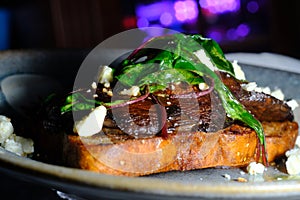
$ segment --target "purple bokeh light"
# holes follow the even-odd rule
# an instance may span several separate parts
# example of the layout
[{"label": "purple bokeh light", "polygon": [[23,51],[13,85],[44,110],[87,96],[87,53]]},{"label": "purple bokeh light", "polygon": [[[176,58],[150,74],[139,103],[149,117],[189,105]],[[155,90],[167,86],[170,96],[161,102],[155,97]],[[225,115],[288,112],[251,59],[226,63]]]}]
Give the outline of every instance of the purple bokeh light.
[{"label": "purple bokeh light", "polygon": [[229,29],[228,29],[226,33],[226,36],[228,40],[237,40],[238,38],[238,36],[235,29],[233,28]]},{"label": "purple bokeh light", "polygon": [[209,29],[206,33],[207,36],[211,38],[212,38],[218,42],[229,41],[240,41],[245,39],[250,33],[251,29],[248,24],[244,23],[243,23],[241,24],[240,24],[236,27],[232,27],[228,29],[227,29],[224,27],[214,27]]},{"label": "purple bokeh light", "polygon": [[233,40],[242,39],[246,37],[248,34],[249,36],[250,31],[250,27],[246,24],[241,24],[236,28],[232,28],[227,30],[226,35],[227,39],[229,40]]},{"label": "purple bokeh light", "polygon": [[163,27],[176,27],[176,29],[180,29],[181,25],[184,23],[194,23],[198,16],[199,12],[198,7],[197,0],[161,0],[160,2],[156,2],[147,4],[140,4],[136,5],[135,11],[137,20],[135,25],[139,28],[150,27],[156,26],[154,25],[159,25]]},{"label": "purple bokeh light", "polygon": [[240,24],[237,28],[236,30],[236,34],[239,36],[244,37],[248,35],[250,31],[250,27],[248,25],[244,24]]},{"label": "purple bokeh light", "polygon": [[137,18],[138,17],[143,17],[150,21],[158,20],[163,12],[172,12],[173,8],[173,3],[169,1],[161,1],[163,2],[158,2],[147,5],[138,5],[135,10]]},{"label": "purple bokeh light", "polygon": [[148,27],[149,25],[149,21],[144,17],[142,17],[138,19],[137,22],[137,27],[139,28]]},{"label": "purple bokeh light", "polygon": [[252,1],[248,2],[247,6],[247,10],[251,13],[255,13],[259,10],[259,6],[257,2],[255,1]]},{"label": "purple bokeh light", "polygon": [[234,12],[239,10],[240,8],[240,0],[199,0],[199,3],[202,9],[206,9],[207,10],[211,13],[215,14],[219,14],[229,12]]},{"label": "purple bokeh light", "polygon": [[181,22],[190,21],[196,19],[198,16],[198,8],[196,2],[192,0],[187,0],[183,1],[176,1],[174,4],[175,16],[177,20]]},{"label": "purple bokeh light", "polygon": [[220,31],[216,30],[210,30],[212,31],[208,31],[207,36],[213,39],[217,42],[221,42],[223,40],[222,35],[222,33]]},{"label": "purple bokeh light", "polygon": [[165,13],[161,14],[160,19],[160,23],[163,25],[167,26],[171,25],[173,21],[173,17],[171,13],[167,12],[163,12]]}]

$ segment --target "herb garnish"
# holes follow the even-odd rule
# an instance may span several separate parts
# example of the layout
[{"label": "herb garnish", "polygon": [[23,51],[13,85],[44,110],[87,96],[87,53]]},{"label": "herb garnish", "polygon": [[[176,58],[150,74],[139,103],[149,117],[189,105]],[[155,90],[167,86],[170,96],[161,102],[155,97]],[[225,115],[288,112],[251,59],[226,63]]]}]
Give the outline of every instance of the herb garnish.
[{"label": "herb garnish", "polygon": [[[234,76],[232,64],[226,59],[219,45],[213,40],[208,38],[204,38],[200,35],[193,35],[176,34],[153,38],[137,49],[126,59],[121,63],[122,69],[114,75],[115,79],[127,87],[136,86],[140,87],[140,91],[147,89],[150,94],[167,88],[170,83],[181,82],[187,82],[192,85],[196,85],[205,82],[203,78],[208,77],[214,81],[214,89],[218,94],[228,117],[234,120],[238,120],[246,124],[250,127],[255,130],[259,139],[259,143],[260,161],[267,165],[267,159],[265,151],[266,145],[264,132],[261,123],[256,119],[244,107],[233,95],[229,89],[224,84],[218,76],[217,71],[225,71]],[[80,96],[76,96],[76,94],[72,94],[72,101],[66,101],[66,105],[62,106],[62,112],[79,109],[89,109],[93,106],[100,105],[104,105],[108,107],[114,105],[125,102],[113,102],[107,103],[86,99]],[[197,54],[200,51],[204,52],[209,59],[210,64],[202,62]]]}]

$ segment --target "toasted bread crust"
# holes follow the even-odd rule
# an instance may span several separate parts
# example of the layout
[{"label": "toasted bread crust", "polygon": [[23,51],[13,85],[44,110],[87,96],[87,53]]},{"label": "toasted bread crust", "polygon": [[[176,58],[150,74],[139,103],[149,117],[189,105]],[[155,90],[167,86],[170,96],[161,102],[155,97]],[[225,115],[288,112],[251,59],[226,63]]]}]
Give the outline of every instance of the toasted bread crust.
[{"label": "toasted bread crust", "polygon": [[[256,134],[252,129],[240,125],[234,124],[220,131],[209,133],[202,132],[188,133],[179,133],[171,135],[166,139],[160,137],[156,137],[144,139],[132,139],[116,144],[97,144],[85,141],[85,139],[75,135],[66,135],[63,152],[64,156],[64,163],[68,166],[84,169],[106,174],[130,176],[139,176],[176,170],[181,171],[222,166],[235,167],[243,167],[256,160],[258,142]],[[284,122],[262,122],[266,137],[268,158],[270,162],[283,155],[288,150],[293,148],[298,132],[298,124],[295,122],[286,121]]]}]

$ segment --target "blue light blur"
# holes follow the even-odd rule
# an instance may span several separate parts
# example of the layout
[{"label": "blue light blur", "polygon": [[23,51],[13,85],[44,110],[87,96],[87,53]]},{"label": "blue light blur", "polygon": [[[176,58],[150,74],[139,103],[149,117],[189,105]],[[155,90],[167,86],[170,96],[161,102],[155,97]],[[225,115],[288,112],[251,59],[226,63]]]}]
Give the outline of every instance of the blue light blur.
[{"label": "blue light blur", "polygon": [[232,28],[228,30],[227,29],[226,35],[228,40],[241,40],[245,38],[245,37],[249,35],[250,31],[250,27],[246,24],[239,24],[236,28]]},{"label": "blue light blur", "polygon": [[236,34],[241,37],[244,37],[248,35],[250,31],[250,27],[248,25],[244,24],[240,24],[237,28],[236,30]]},{"label": "blue light blur", "polygon": [[170,1],[162,1],[160,2],[156,2],[151,4],[143,5],[141,4],[136,6],[136,10],[135,11],[138,18],[138,19],[141,18],[147,19],[149,22],[159,20],[162,14],[166,12],[173,14],[173,3]]},{"label": "blue light blur", "polygon": [[207,36],[214,39],[215,41],[220,42],[223,40],[222,35],[223,34],[219,31],[215,30],[212,30],[208,32]]},{"label": "blue light blur", "polygon": [[247,3],[247,10],[251,13],[255,13],[259,10],[259,6],[257,2],[255,1],[251,1]]},{"label": "blue light blur", "polygon": [[9,10],[5,9],[0,9],[0,50],[4,50],[9,48],[10,46],[10,14]]},{"label": "blue light blur", "polygon": [[140,17],[137,21],[137,27],[140,28],[148,27],[149,26],[149,22],[147,18],[143,17]]}]

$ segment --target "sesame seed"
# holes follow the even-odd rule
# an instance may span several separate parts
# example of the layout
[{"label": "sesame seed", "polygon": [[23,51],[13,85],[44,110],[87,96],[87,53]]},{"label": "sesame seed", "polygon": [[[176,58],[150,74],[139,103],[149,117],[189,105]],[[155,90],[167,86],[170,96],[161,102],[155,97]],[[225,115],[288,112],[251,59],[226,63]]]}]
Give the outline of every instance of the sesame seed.
[{"label": "sesame seed", "polygon": [[236,181],[241,182],[248,182],[248,180],[242,177],[238,177],[236,180]]},{"label": "sesame seed", "polygon": [[109,96],[113,96],[113,93],[110,89],[107,93]]}]

